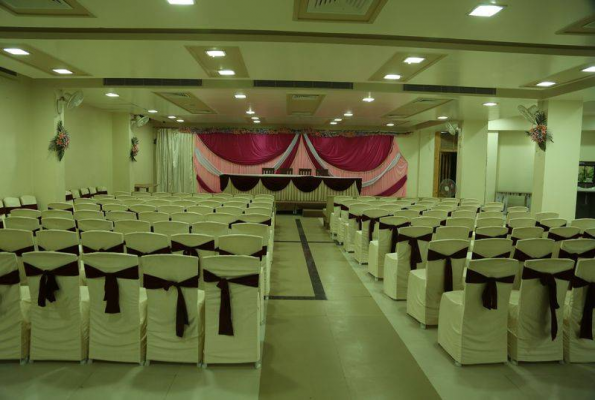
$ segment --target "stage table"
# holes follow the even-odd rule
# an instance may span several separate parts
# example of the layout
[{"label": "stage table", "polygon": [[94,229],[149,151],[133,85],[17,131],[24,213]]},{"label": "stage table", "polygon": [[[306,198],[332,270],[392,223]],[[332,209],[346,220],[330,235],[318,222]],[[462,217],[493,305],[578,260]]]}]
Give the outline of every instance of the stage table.
[{"label": "stage table", "polygon": [[287,202],[326,202],[328,196],[357,196],[361,192],[362,178],[344,177],[330,177],[312,176],[267,174],[261,175],[224,174],[220,176],[221,189],[224,193],[237,194],[244,193],[255,194],[270,194],[275,196],[276,201]]}]

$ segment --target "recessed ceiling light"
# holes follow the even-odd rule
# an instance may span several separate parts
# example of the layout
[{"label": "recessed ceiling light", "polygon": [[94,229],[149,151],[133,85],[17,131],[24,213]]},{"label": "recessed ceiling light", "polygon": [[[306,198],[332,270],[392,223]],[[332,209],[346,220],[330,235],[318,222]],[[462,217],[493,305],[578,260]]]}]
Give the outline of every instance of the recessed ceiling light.
[{"label": "recessed ceiling light", "polygon": [[439,120],[444,120],[448,119],[448,116],[440,116],[436,118]]},{"label": "recessed ceiling light", "polygon": [[396,124],[392,123],[387,123],[386,126],[388,127],[392,127]]},{"label": "recessed ceiling light", "polygon": [[146,112],[153,114],[158,113],[158,111],[153,109],[151,109]]},{"label": "recessed ceiling light", "polygon": [[256,112],[251,109],[250,109],[246,111],[246,114],[253,115],[251,114],[256,114],[254,113]]},{"label": "recessed ceiling light", "polygon": [[395,74],[388,74],[384,76],[384,79],[389,80],[399,80],[401,77],[401,75]]},{"label": "recessed ceiling light", "polygon": [[13,55],[29,55],[30,53],[26,51],[19,48],[3,48],[4,51]]},{"label": "recessed ceiling light", "polygon": [[582,70],[582,72],[595,72],[595,66],[592,66],[588,67]]},{"label": "recessed ceiling light", "polygon": [[371,103],[372,102],[375,100],[373,97],[369,96],[362,99],[365,102]]},{"label": "recessed ceiling light", "polygon": [[253,122],[257,124],[261,123],[261,121],[259,120],[254,120]]},{"label": "recessed ceiling light", "polygon": [[183,123],[185,121],[182,119],[177,119],[176,121],[180,123]]},{"label": "recessed ceiling light", "polygon": [[58,68],[60,69],[53,69],[54,72],[58,74],[65,75],[69,75],[73,74],[73,72],[67,69],[62,69]]},{"label": "recessed ceiling light", "polygon": [[109,97],[116,98],[120,96],[116,93],[109,92],[111,93],[106,93],[106,96]]},{"label": "recessed ceiling light", "polygon": [[194,0],[167,0],[169,4],[174,5],[194,5]]},{"label": "recessed ceiling light", "polygon": [[207,50],[206,53],[209,56],[215,58],[222,57],[226,56],[226,52],[222,50]]},{"label": "recessed ceiling light", "polygon": [[233,96],[237,99],[245,99],[248,97],[244,94],[239,93],[237,94],[236,94]]},{"label": "recessed ceiling light", "polygon": [[171,115],[167,117],[170,119],[175,119],[178,117]]},{"label": "recessed ceiling light", "polygon": [[340,122],[343,120],[340,118],[335,118],[334,121],[336,122]]},{"label": "recessed ceiling light", "polygon": [[224,76],[231,76],[235,75],[235,71],[226,69],[223,69],[218,71],[219,75]]},{"label": "recessed ceiling light", "polygon": [[335,121],[331,121],[330,124],[333,125],[337,125],[337,122]]},{"label": "recessed ceiling light", "polygon": [[541,87],[548,87],[552,86],[556,84],[555,82],[548,81],[544,81],[537,84],[536,85],[536,86]]},{"label": "recessed ceiling light", "polygon": [[255,116],[251,117],[252,120],[259,120],[259,117]]},{"label": "recessed ceiling light", "polygon": [[474,8],[469,14],[470,16],[485,17],[491,17],[501,11],[504,7],[502,6],[490,4],[491,5],[480,5]]},{"label": "recessed ceiling light", "polygon": [[494,102],[487,102],[482,104],[484,105],[482,106],[490,107],[497,106],[498,103]]},{"label": "recessed ceiling light", "polygon": [[348,117],[352,117],[353,115],[353,113],[349,111],[343,114],[345,115],[343,116]]},{"label": "recessed ceiling light", "polygon": [[410,64],[418,64],[424,61],[426,59],[422,57],[407,57],[404,61],[405,63]]}]

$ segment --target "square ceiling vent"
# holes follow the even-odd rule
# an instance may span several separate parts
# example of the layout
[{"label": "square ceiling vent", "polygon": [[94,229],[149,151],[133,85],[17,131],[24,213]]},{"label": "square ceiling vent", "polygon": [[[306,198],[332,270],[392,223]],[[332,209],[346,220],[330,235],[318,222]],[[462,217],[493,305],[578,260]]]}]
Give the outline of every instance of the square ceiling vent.
[{"label": "square ceiling vent", "polygon": [[294,0],[294,20],[307,21],[316,21],[320,22],[324,21],[335,22],[351,22],[372,23],[388,0]]},{"label": "square ceiling vent", "polygon": [[88,17],[92,17],[91,13],[75,0],[0,0],[0,7],[3,8],[16,15],[31,16],[55,16],[60,17],[65,16]]}]

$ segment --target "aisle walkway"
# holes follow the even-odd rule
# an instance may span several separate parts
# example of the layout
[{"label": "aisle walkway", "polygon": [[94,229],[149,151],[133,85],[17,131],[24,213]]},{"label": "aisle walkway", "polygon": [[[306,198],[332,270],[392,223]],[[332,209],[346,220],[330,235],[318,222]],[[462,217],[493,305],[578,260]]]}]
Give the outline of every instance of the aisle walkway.
[{"label": "aisle walkway", "polygon": [[279,215],[277,221],[274,266],[271,279],[273,296],[268,305],[265,343],[260,388],[260,398],[273,400],[298,399],[342,400],[351,399],[439,399],[438,395],[393,328],[338,247],[331,240],[318,219]]}]

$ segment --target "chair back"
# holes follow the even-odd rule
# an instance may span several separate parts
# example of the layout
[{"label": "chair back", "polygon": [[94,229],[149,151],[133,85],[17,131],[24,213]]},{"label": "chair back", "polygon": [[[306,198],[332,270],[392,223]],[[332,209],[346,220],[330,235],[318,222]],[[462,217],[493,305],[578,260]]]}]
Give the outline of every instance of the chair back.
[{"label": "chair back", "polygon": [[44,218],[41,220],[43,229],[63,230],[68,231],[76,232],[76,228],[75,221],[71,219],[61,218]]},{"label": "chair back", "polygon": [[34,218],[38,219],[41,218],[41,211],[32,209],[20,208],[22,209],[15,209],[10,212],[10,216],[13,217],[19,217]]},{"label": "chair back", "polygon": [[98,212],[101,211],[101,206],[98,204],[93,203],[89,202],[86,202],[82,203],[75,203],[74,208],[75,212],[82,211],[94,211]]},{"label": "chair back", "polygon": [[103,219],[84,219],[77,221],[77,224],[79,232],[92,231],[112,231],[114,224],[112,221],[108,221]]},{"label": "chair back", "polygon": [[454,211],[451,213],[451,217],[454,218],[459,218],[470,219],[474,221],[475,221],[477,215],[476,212],[472,211],[468,211],[462,210],[458,210]]},{"label": "chair back", "polygon": [[217,213],[223,213],[230,214],[238,216],[243,214],[245,209],[245,208],[236,207],[225,205],[215,209],[216,214]]},{"label": "chair back", "polygon": [[46,210],[42,212],[41,216],[43,221],[44,218],[57,218],[72,219],[74,218],[72,212],[68,211],[60,210]]},{"label": "chair back", "polygon": [[507,211],[508,213],[519,212],[529,212],[529,208],[525,206],[515,206],[511,207],[507,207]]},{"label": "chair back", "polygon": [[478,212],[480,207],[477,205],[469,205],[461,204],[457,209],[457,211],[461,211],[468,212],[475,214]]},{"label": "chair back", "polygon": [[128,206],[121,204],[104,204],[102,208],[104,212],[109,213],[107,212],[117,211],[124,212],[128,211]]},{"label": "chair back", "polygon": [[473,218],[456,217],[446,218],[446,226],[449,227],[463,227],[468,229],[472,231],[474,229],[475,225],[475,219]]},{"label": "chair back", "polygon": [[129,207],[129,211],[136,213],[138,216],[140,213],[149,212],[155,212],[158,208],[155,206],[144,204],[136,204],[138,205],[133,205]]},{"label": "chair back", "polygon": [[148,221],[134,220],[121,220],[115,222],[114,231],[123,234],[139,232],[151,232],[151,225]]},{"label": "chair back", "polygon": [[570,226],[579,228],[581,231],[581,233],[585,231],[587,229],[595,228],[595,219],[593,218],[584,218],[580,219],[576,219],[570,222]]},{"label": "chair back", "polygon": [[170,217],[169,214],[160,212],[142,212],[138,214],[138,219],[141,221],[145,221],[151,223],[169,221]]},{"label": "chair back", "polygon": [[251,256],[256,253],[260,252],[265,244],[260,236],[240,234],[227,234],[219,237],[218,250],[235,255],[244,255]]},{"label": "chair back", "polygon": [[[81,360],[86,358],[85,349],[83,345],[81,306],[78,259],[77,255],[55,252],[31,252],[23,255],[23,262],[26,270],[31,299],[30,319],[31,323],[30,356],[31,360],[47,359],[52,360]],[[43,271],[54,271],[52,275],[58,290],[52,291],[43,275]]]},{"label": "chair back", "polygon": [[465,240],[469,240],[472,232],[469,228],[460,226],[441,226],[436,229],[435,237],[434,235],[434,240],[455,239]]},{"label": "chair back", "polygon": [[[412,269],[419,268],[423,268],[427,257],[427,248],[432,238],[433,228],[425,226],[411,226],[398,229],[399,236],[399,240],[404,239],[397,242],[396,251],[398,259],[398,263],[404,266]],[[414,242],[419,252],[411,247],[408,240],[403,240],[407,237],[412,238],[420,238]]]},{"label": "chair back", "polygon": [[157,207],[158,212],[163,213],[170,215],[177,213],[181,213],[185,211],[185,209],[183,206],[169,205],[163,205]]},{"label": "chair back", "polygon": [[183,222],[188,224],[192,224],[198,222],[200,222],[204,220],[204,216],[200,214],[192,212],[185,212],[181,213],[171,214],[171,220],[175,222]]},{"label": "chair back", "polygon": [[546,232],[553,228],[567,227],[566,226],[567,222],[565,219],[557,218],[549,218],[545,219],[537,220],[538,222],[538,226],[539,226],[543,227],[546,231]]},{"label": "chair back", "polygon": [[569,239],[561,242],[560,249],[558,256],[560,258],[570,258],[577,262],[578,259],[591,258],[595,258],[595,239]]},{"label": "chair back", "polygon": [[81,233],[81,243],[84,253],[101,252],[106,252],[104,251],[124,253],[123,252],[124,235],[122,233],[103,231],[89,231]]},{"label": "chair back", "polygon": [[272,213],[272,208],[263,207],[255,206],[251,206],[245,210],[245,214],[264,214],[271,215]]},{"label": "chair back", "polygon": [[72,254],[79,255],[79,235],[75,232],[60,230],[45,230],[38,232],[37,237],[38,251],[49,251],[64,252]]},{"label": "chair back", "polygon": [[500,238],[490,238],[486,239],[475,240],[474,242],[472,254],[472,259],[495,258],[509,258],[512,248],[512,240],[508,239]]},{"label": "chair back", "polygon": [[[258,258],[246,256],[213,256],[202,259],[203,273],[207,271],[216,277],[209,282],[205,280],[205,336],[204,363],[242,363],[255,362],[260,359],[260,341],[259,288],[244,283],[245,281],[258,282],[261,264]],[[231,322],[227,320],[221,320],[222,290],[217,286],[220,278],[239,281],[240,283],[229,282],[231,317]],[[229,331],[230,326],[234,332],[232,336]]]},{"label": "chair back", "polygon": [[73,205],[72,203],[62,202],[55,202],[53,203],[49,203],[48,205],[48,209],[51,210],[63,210],[72,212],[73,210]]},{"label": "chair back", "polygon": [[559,219],[559,214],[555,212],[541,212],[535,214],[535,218],[537,222],[541,222],[542,220],[549,219]]},{"label": "chair back", "polygon": [[466,264],[470,240],[452,239],[434,240],[428,244],[427,259],[425,266],[426,270],[426,282],[425,301],[426,307],[431,308],[438,309],[442,293],[454,290],[461,290],[463,287],[462,277],[464,268]]},{"label": "chair back", "polygon": [[543,228],[532,226],[534,227],[520,227],[512,229],[511,238],[514,244],[518,240],[524,239],[541,238],[544,232]]},{"label": "chair back", "polygon": [[223,235],[227,235],[229,231],[229,225],[225,223],[217,222],[199,222],[192,225],[191,228],[192,233],[202,234],[212,236],[215,240],[215,244],[217,248],[218,245],[218,238]]},{"label": "chair back", "polygon": [[271,217],[269,214],[245,214],[241,217],[241,221],[247,223],[254,223],[271,225],[272,224]]},{"label": "chair back", "polygon": [[210,214],[205,216],[205,221],[208,222],[219,222],[227,224],[228,226],[239,219],[239,217],[240,216],[226,213],[213,213],[215,214]]},{"label": "chair back", "polygon": [[2,341],[0,344],[0,359],[4,360],[11,359],[24,359],[27,353],[25,347],[26,343],[23,339],[22,330],[22,325],[23,315],[21,309],[21,295],[18,262],[15,254],[4,252],[0,252],[0,278],[3,282],[0,286],[0,319],[0,330],[2,333]]},{"label": "chair back", "polygon": [[442,220],[446,220],[448,216],[448,211],[445,211],[433,209],[432,210],[428,210],[421,213],[425,217],[431,217],[436,218],[442,221]]},{"label": "chair back", "polygon": [[202,257],[212,255],[216,255],[215,249],[216,249],[214,237],[210,235],[194,233],[187,234],[175,234],[171,236],[171,242],[172,254],[179,254],[191,256],[197,256]]},{"label": "chair back", "polygon": [[508,225],[510,228],[531,227],[535,227],[536,223],[536,220],[532,218],[516,218],[508,221]]},{"label": "chair back", "polygon": [[[144,285],[147,289],[147,360],[172,361],[190,363],[198,363],[200,359],[199,342],[202,326],[201,316],[202,308],[199,304],[198,276],[199,272],[198,258],[180,255],[150,255],[142,257],[142,265],[144,276]],[[184,283],[178,291],[174,286],[168,290],[152,284],[152,281],[160,281]],[[184,303],[187,317],[188,325],[177,319],[179,301]],[[181,292],[183,299],[179,298]],[[153,279],[148,279],[149,275]]]},{"label": "chair back", "polygon": [[266,225],[257,223],[237,223],[232,225],[230,233],[233,234],[249,235],[261,237],[262,239],[263,246],[267,246],[269,242],[270,232],[270,227]]},{"label": "chair back", "polygon": [[16,217],[10,216],[5,219],[4,223],[6,228],[11,229],[16,229],[27,230],[35,233],[37,231],[41,229],[41,225],[38,218],[20,217]]},{"label": "chair back", "polygon": [[184,222],[170,221],[164,221],[162,222],[155,222],[153,225],[153,230],[155,233],[168,235],[166,236],[170,237],[172,235],[177,234],[190,233],[190,224]]},{"label": "chair back", "polygon": [[501,202],[488,202],[484,204],[484,209],[487,207],[496,207],[500,210],[497,211],[502,211],[504,208],[504,204]]},{"label": "chair back", "polygon": [[[95,253],[83,255],[90,303],[90,321],[91,333],[89,339],[89,358],[112,361],[133,362],[141,362],[141,313],[139,305],[140,300],[139,261],[138,257],[134,255],[111,253]],[[115,274],[116,278],[107,278],[106,274]],[[115,284],[106,282],[107,279],[115,279]],[[113,291],[118,291],[114,299]]]},{"label": "chair back", "polygon": [[437,218],[432,217],[428,217],[422,216],[424,217],[419,217],[411,219],[411,225],[414,226],[419,226],[435,228],[439,227],[441,224],[441,220]]},{"label": "chair back", "polygon": [[498,211],[481,211],[477,216],[478,220],[481,219],[485,219],[489,218],[494,219],[498,219],[502,220],[504,219],[504,215],[502,212]]},{"label": "chair back", "polygon": [[477,228],[486,227],[503,227],[504,225],[504,220],[501,218],[480,218],[478,217],[476,224]]},{"label": "chair back", "polygon": [[105,217],[104,213],[100,211],[84,210],[82,211],[74,211],[73,215],[75,220],[77,221],[85,219],[105,219]]}]

